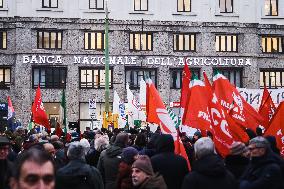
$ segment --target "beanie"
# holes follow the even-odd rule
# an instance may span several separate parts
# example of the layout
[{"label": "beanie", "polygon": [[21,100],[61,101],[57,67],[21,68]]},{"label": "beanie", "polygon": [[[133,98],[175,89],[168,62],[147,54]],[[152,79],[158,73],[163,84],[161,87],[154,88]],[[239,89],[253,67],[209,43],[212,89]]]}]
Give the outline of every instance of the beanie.
[{"label": "beanie", "polygon": [[233,143],[230,148],[231,155],[240,155],[246,151],[246,147],[244,143],[240,142],[233,142]]},{"label": "beanie", "polygon": [[0,136],[0,145],[10,145],[10,143],[9,139],[5,136]]},{"label": "beanie", "polygon": [[199,131],[197,131],[193,134],[199,138],[202,138],[202,133]]},{"label": "beanie", "polygon": [[127,147],[123,149],[122,154],[122,160],[128,164],[132,164],[134,161],[134,157],[138,154],[138,150],[133,147]]},{"label": "beanie", "polygon": [[133,163],[132,168],[136,168],[141,170],[147,174],[150,175],[154,175],[154,173],[151,162],[148,156],[144,155],[138,156],[138,159]]}]

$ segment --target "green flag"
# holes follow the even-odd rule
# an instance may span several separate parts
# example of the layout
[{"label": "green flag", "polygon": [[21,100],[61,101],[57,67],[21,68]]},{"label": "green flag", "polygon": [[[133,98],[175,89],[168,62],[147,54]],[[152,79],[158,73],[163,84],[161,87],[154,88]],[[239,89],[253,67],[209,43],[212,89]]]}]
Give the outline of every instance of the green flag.
[{"label": "green flag", "polygon": [[63,89],[62,96],[60,106],[59,118],[59,122],[61,126],[61,128],[64,128],[64,132],[66,135],[67,131],[67,124],[66,109],[66,103],[65,92]]}]

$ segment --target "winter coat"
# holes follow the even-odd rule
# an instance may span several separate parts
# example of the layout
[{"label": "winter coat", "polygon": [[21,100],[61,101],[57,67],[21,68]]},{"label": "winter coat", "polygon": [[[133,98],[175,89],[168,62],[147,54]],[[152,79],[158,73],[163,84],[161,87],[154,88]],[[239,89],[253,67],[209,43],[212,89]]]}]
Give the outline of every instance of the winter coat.
[{"label": "winter coat", "polygon": [[119,164],[119,169],[116,183],[117,189],[133,189],[134,187],[132,183],[132,170],[131,165],[128,164],[123,161]]},{"label": "winter coat", "polygon": [[92,166],[95,166],[96,168],[101,152],[96,150],[97,149],[91,148],[90,149],[87,153],[86,157],[85,157],[88,164]]},{"label": "winter coat", "polygon": [[239,179],[242,174],[243,174],[249,163],[249,159],[240,155],[228,155],[225,159],[225,165],[228,170],[234,175],[236,179]]},{"label": "winter coat", "polygon": [[212,155],[208,155],[202,158],[195,161],[192,167],[192,172],[189,173],[185,178],[182,185],[182,189],[210,189],[214,188],[223,189],[237,189],[238,185],[237,181],[232,174],[225,167],[224,163],[217,155],[213,154]]},{"label": "winter coat", "polygon": [[240,189],[282,189],[284,188],[283,177],[283,173],[280,166],[281,161],[280,159],[278,160],[273,153],[269,151],[264,156],[252,158],[248,166],[248,167],[242,176],[240,182]]},{"label": "winter coat", "polygon": [[138,185],[137,189],[167,189],[167,186],[164,180],[162,175],[156,174],[155,175],[150,177],[146,180],[139,186]]},{"label": "winter coat", "polygon": [[163,177],[167,185],[167,189],[180,189],[184,178],[185,176],[188,172],[188,168],[186,160],[181,156],[175,154],[174,151],[174,146],[173,139],[171,135],[161,135],[157,142],[157,154],[151,157],[151,161],[154,171],[155,172],[159,172]]},{"label": "winter coat", "polygon": [[116,186],[116,178],[118,174],[118,167],[122,159],[121,156],[123,147],[115,144],[114,144],[110,146],[105,150],[103,151],[102,152],[99,159],[97,167],[101,173],[104,181],[105,187],[105,189],[114,189]]},{"label": "winter coat", "polygon": [[103,181],[100,173],[97,168],[94,167],[87,164],[85,161],[81,160],[71,160],[67,165],[62,168],[59,169],[56,174],[56,189],[104,189]]},{"label": "winter coat", "polygon": [[9,187],[9,180],[12,175],[13,165],[13,163],[6,159],[2,160],[0,160],[0,188],[3,189],[8,189]]}]

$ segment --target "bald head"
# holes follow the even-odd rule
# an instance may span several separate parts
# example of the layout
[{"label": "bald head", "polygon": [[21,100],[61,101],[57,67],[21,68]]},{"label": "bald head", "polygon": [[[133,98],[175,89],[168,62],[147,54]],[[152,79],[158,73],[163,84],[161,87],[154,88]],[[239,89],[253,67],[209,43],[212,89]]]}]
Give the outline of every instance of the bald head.
[{"label": "bald head", "polygon": [[46,143],[42,146],[44,146],[45,151],[49,153],[52,157],[55,155],[55,150],[54,146],[50,143]]}]

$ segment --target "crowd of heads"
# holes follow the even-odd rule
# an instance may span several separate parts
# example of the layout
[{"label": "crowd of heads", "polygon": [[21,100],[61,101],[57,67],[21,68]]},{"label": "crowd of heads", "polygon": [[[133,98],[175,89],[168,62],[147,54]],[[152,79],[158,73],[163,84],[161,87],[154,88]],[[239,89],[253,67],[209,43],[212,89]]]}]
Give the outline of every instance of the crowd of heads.
[{"label": "crowd of heads", "polygon": [[[0,160],[7,159],[14,163],[14,167],[9,184],[12,189],[32,188],[37,185],[44,185],[51,189],[55,187],[55,174],[58,169],[63,167],[70,161],[76,160],[85,161],[92,166],[96,166],[100,157],[100,153],[111,145],[119,146],[122,150],[121,157],[123,163],[127,165],[131,171],[131,179],[133,186],[138,186],[147,179],[155,175],[151,162],[151,158],[154,154],[161,153],[173,153],[175,149],[173,136],[169,135],[162,135],[158,129],[156,133],[151,133],[146,130],[142,130],[138,131],[133,129],[129,131],[125,131],[116,129],[112,132],[105,129],[99,130],[88,131],[69,141],[66,140],[66,136],[60,137],[53,134],[49,134],[45,132],[37,133],[32,130],[28,131],[22,128],[18,128],[15,132],[7,131],[0,138]],[[248,130],[248,134],[253,138],[246,144],[236,141],[230,146],[230,155],[235,156],[241,156],[250,159],[256,157],[260,157],[265,156],[268,152],[275,151],[276,139],[270,136],[267,139],[263,137],[261,132],[258,128],[256,134]],[[191,138],[181,132],[181,139],[185,147],[190,163],[211,155],[218,154],[214,145],[212,133],[207,132],[207,136],[202,136],[201,131],[196,131]],[[95,156],[91,153],[95,152]]]}]

